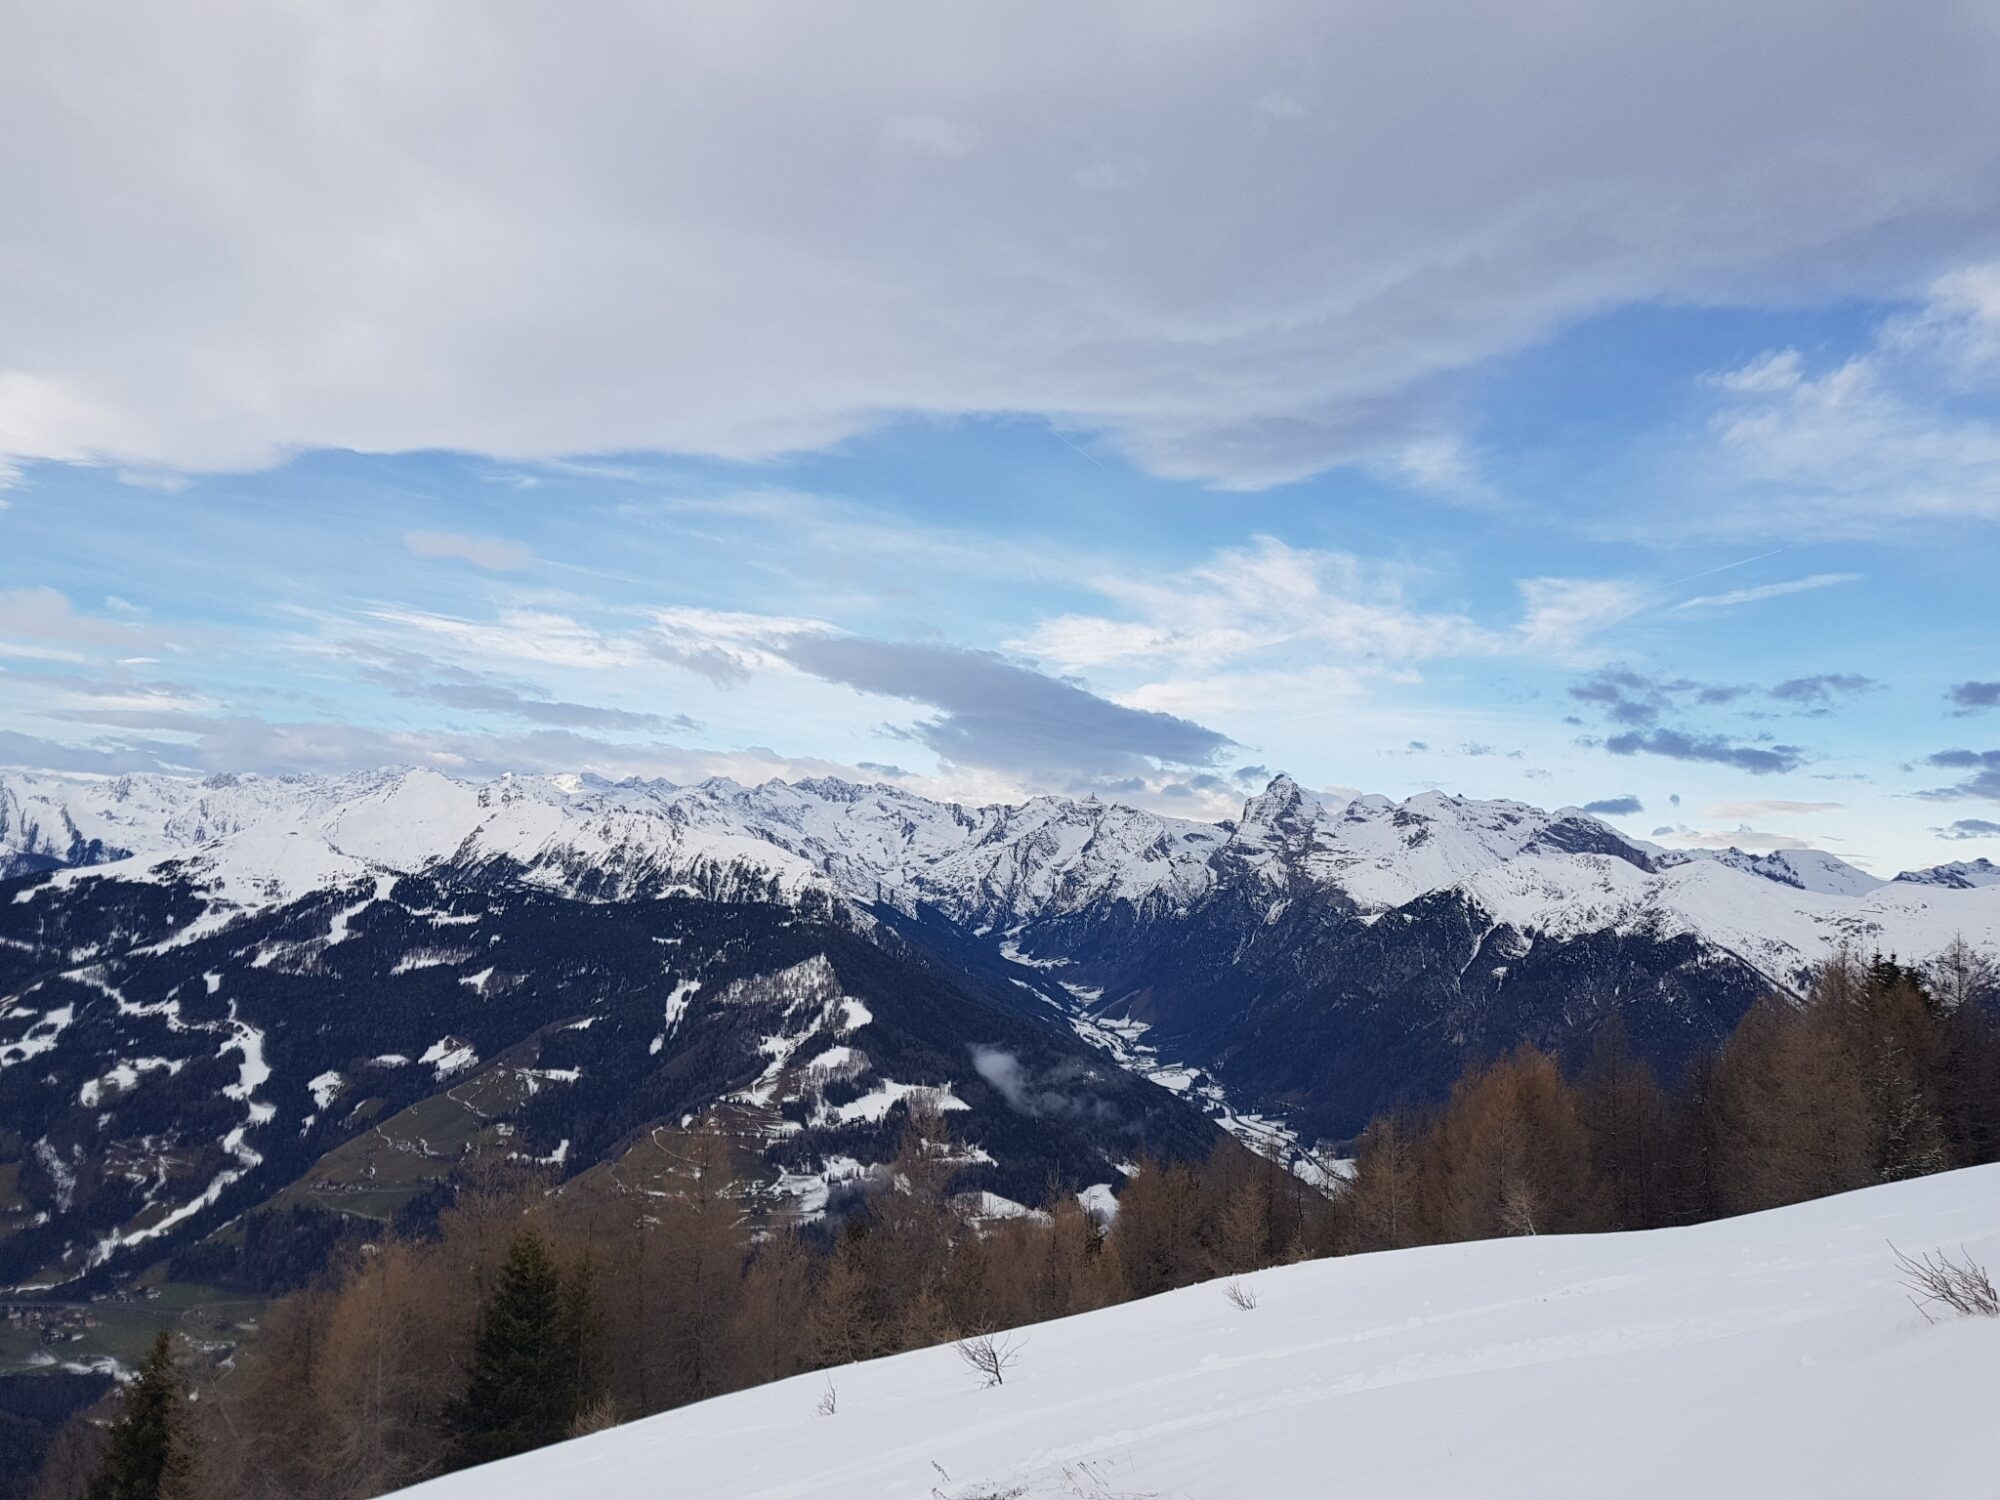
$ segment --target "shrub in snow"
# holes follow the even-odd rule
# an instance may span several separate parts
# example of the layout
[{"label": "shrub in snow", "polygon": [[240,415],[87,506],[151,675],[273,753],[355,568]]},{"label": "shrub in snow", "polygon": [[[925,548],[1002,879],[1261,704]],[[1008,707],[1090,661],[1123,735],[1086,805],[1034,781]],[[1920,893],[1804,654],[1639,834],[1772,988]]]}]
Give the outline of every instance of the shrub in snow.
[{"label": "shrub in snow", "polygon": [[983,1387],[990,1388],[1004,1384],[1004,1374],[1018,1361],[1021,1345],[1013,1341],[989,1334],[958,1341],[955,1347],[962,1360],[982,1377]]},{"label": "shrub in snow", "polygon": [[1962,1261],[1954,1261],[1942,1251],[1913,1258],[1892,1246],[1899,1268],[1904,1274],[1903,1285],[1908,1288],[1917,1307],[1929,1318],[1928,1304],[1937,1304],[1961,1315],[2000,1317],[2000,1297],[1987,1271],[1966,1255]]}]

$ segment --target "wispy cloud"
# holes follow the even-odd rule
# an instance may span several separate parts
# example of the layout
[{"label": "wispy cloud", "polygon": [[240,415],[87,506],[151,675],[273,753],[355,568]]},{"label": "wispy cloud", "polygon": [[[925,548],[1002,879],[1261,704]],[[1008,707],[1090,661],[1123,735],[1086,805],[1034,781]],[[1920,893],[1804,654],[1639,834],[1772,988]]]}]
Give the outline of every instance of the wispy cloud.
[{"label": "wispy cloud", "polygon": [[1843,804],[1830,801],[1806,801],[1786,799],[1726,799],[1709,803],[1703,810],[1704,817],[1746,819],[1776,815],[1808,815],[1838,810]]},{"label": "wispy cloud", "polygon": [[1073,671],[1120,664],[1205,669],[1295,647],[1344,664],[1401,664],[1453,653],[1482,654],[1497,649],[1500,639],[1460,612],[1426,609],[1411,599],[1419,580],[1410,569],[1370,562],[1349,553],[1297,548],[1265,535],[1248,546],[1223,549],[1193,568],[1160,576],[1105,572],[1089,581],[1094,590],[1125,608],[1124,617],[1070,614],[1047,619],[1010,646]]},{"label": "wispy cloud", "polygon": [[1616,579],[1538,577],[1518,583],[1522,611],[1513,625],[1482,625],[1465,612],[1420,602],[1427,581],[1419,571],[1337,551],[1296,548],[1267,535],[1244,547],[1223,549],[1193,568],[1162,576],[1102,575],[1090,586],[1125,608],[1122,616],[1067,614],[1047,619],[1008,645],[1070,671],[1118,666],[1196,674],[1227,666],[1232,672],[1337,671],[1378,674],[1441,658],[1562,655],[1574,652],[1645,606],[1641,587]]},{"label": "wispy cloud", "polygon": [[538,560],[533,550],[522,543],[502,538],[453,532],[413,531],[404,535],[405,548],[414,556],[427,559],[462,561],[486,570],[504,572],[518,572],[532,567]]},{"label": "wispy cloud", "polygon": [[534,685],[460,668],[413,652],[354,643],[337,650],[356,661],[365,677],[381,684],[400,697],[479,714],[509,718],[560,728],[652,733],[697,731],[701,727],[685,715],[673,715],[561,700]]},{"label": "wispy cloud", "polygon": [[1647,590],[1626,580],[1543,577],[1525,580],[1518,585],[1525,609],[1517,633],[1521,646],[1534,651],[1564,653],[1575,651],[1596,635],[1637,614],[1650,601]]},{"label": "wispy cloud", "polygon": [[1752,853],[1810,849],[1814,846],[1811,840],[1797,836],[1757,830],[1747,825],[1742,825],[1732,830],[1720,831],[1701,831],[1679,826],[1664,834],[1656,830],[1655,836],[1670,836],[1673,842],[1688,848],[1716,850],[1737,849]]},{"label": "wispy cloud", "polygon": [[[1870,347],[1816,372],[1797,348],[1773,350],[1713,381],[1723,400],[1713,429],[1741,478],[1757,488],[1744,524],[1765,520],[1787,530],[1810,516],[1820,536],[1912,520],[2000,520],[2000,425],[1939,396],[1940,385],[1962,392],[2000,387],[2000,315],[2000,264],[1962,269],[1936,282],[1920,311],[1884,320]],[[1750,602],[1757,590],[1743,590],[1747,598],[1717,596],[1728,603]]]},{"label": "wispy cloud", "polygon": [[1863,575],[1856,573],[1822,573],[1791,580],[1690,598],[1673,607],[1680,610],[1715,610],[1726,609],[1859,581]]}]

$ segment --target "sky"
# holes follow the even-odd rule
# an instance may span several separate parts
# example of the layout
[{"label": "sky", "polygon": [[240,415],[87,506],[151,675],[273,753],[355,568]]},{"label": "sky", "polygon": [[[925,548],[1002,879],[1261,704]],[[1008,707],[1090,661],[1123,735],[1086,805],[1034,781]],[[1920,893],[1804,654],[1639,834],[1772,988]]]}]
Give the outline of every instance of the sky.
[{"label": "sky", "polygon": [[1225,818],[1278,770],[1331,791],[1447,792],[1582,807],[1667,847],[1826,848],[1881,875],[2000,849],[2000,130],[2000,9],[1977,4],[1711,3],[1146,4],[591,6],[357,0],[279,7],[194,1],[103,16],[56,3],[12,7],[0,77],[0,765],[79,772],[329,772],[386,765],[699,778],[846,775],[967,801],[1091,793],[1190,817]]}]

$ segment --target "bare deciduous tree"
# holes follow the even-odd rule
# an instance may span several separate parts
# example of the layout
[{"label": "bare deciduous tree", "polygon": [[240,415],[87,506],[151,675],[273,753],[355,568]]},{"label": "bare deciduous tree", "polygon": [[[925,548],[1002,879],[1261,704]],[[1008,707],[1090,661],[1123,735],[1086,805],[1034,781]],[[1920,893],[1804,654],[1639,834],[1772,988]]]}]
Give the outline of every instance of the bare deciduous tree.
[{"label": "bare deciduous tree", "polygon": [[957,1341],[955,1347],[962,1360],[981,1376],[984,1388],[1004,1385],[1004,1374],[1016,1364],[1023,1345],[997,1335],[985,1334]]}]

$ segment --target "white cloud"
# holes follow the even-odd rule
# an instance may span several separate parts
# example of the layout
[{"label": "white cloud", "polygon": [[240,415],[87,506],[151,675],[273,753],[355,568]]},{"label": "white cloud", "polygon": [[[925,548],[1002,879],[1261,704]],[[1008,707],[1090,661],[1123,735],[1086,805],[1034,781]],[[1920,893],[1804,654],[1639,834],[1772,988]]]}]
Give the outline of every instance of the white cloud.
[{"label": "white cloud", "polygon": [[1433,436],[1412,441],[1376,464],[1377,468],[1423,491],[1476,504],[1491,502],[1497,498],[1495,490],[1480,472],[1478,460],[1456,436]]},{"label": "white cloud", "polygon": [[1480,10],[1430,4],[1305,10],[1279,0],[1075,7],[709,6],[488,7],[469,0],[274,8],[194,0],[130,10],[106,28],[85,8],[48,5],[12,18],[0,70],[1,197],[0,302],[9,312],[0,388],[0,455],[186,469],[262,466],[300,449],[464,449],[510,458],[660,449],[750,457],[827,444],[893,413],[1042,412],[1164,473],[1236,488],[1278,482],[1347,461],[1403,468],[1415,483],[1458,485],[1449,450],[1424,450],[1450,422],[1446,377],[1602,309],[1650,299],[1760,302],[1774,290],[1881,296],[1975,252],[2000,193],[2000,137],[1989,129],[1999,17],[1989,8],[1696,0],[1578,12],[1562,0]]},{"label": "white cloud", "polygon": [[2000,262],[1991,262],[1957,269],[1933,282],[1926,305],[1913,314],[1888,321],[1881,332],[1881,343],[1887,349],[1939,366],[1961,385],[1974,386],[1989,383],[2000,370]]},{"label": "white cloud", "polygon": [[507,609],[488,621],[401,608],[383,608],[369,611],[367,618],[405,630],[414,630],[472,656],[591,670],[642,665],[649,657],[644,643],[636,633],[615,634],[606,632],[568,615],[545,609]]},{"label": "white cloud", "polygon": [[[399,637],[413,631],[451,653],[461,663],[481,667],[496,660],[594,672],[658,668],[662,663],[692,671],[720,685],[738,683],[754,673],[795,671],[777,648],[790,641],[831,631],[828,623],[810,618],[674,606],[657,608],[626,616],[632,623],[603,627],[564,611],[546,607],[507,607],[484,619],[386,605],[365,612],[364,619],[394,628]],[[379,649],[398,650],[401,639],[387,638],[372,643]]]},{"label": "white cloud", "polygon": [[1343,552],[1294,548],[1269,536],[1247,546],[1220,550],[1205,563],[1178,574],[1142,576],[1101,574],[1090,586],[1137,618],[1120,619],[1074,614],[1051,618],[1010,646],[1073,671],[1115,665],[1165,665],[1199,671],[1273,652],[1303,648],[1321,660],[1332,654],[1354,665],[1395,665],[1446,655],[1493,650],[1497,638],[1460,612],[1423,610],[1407,601],[1414,580],[1408,570],[1369,562]]},{"label": "white cloud", "polygon": [[1769,852],[1785,850],[1801,850],[1816,847],[1810,839],[1756,830],[1745,825],[1729,831],[1701,832],[1685,828],[1677,829],[1666,841],[1686,848],[1720,850],[1734,848],[1750,852]]},{"label": "white cloud", "polygon": [[534,565],[537,559],[533,550],[520,542],[507,539],[450,532],[414,531],[404,535],[405,548],[413,555],[420,558],[462,561],[486,570],[505,572],[522,571]]},{"label": "white cloud", "polygon": [[1115,695],[1117,701],[1129,707],[1209,720],[1236,715],[1256,715],[1265,723],[1275,714],[1283,718],[1303,718],[1351,704],[1366,692],[1363,675],[1345,667],[1321,665],[1292,669],[1242,670],[1204,675],[1179,676]]},{"label": "white cloud", "polygon": [[1168,575],[1099,575],[1090,586],[1125,610],[1125,618],[1070,613],[1045,620],[1008,646],[1069,672],[1110,671],[1152,673],[1152,679],[1114,695],[1127,706],[1195,716],[1246,714],[1298,718],[1358,699],[1368,681],[1414,683],[1421,664],[1438,659],[1514,656],[1581,657],[1593,637],[1630,617],[1649,602],[1645,589],[1623,580],[1537,578],[1521,581],[1522,615],[1511,627],[1484,626],[1462,611],[1425,605],[1416,597],[1434,582],[1416,570],[1357,558],[1344,552],[1295,548],[1268,536],[1248,546],[1221,550],[1200,566]]},{"label": "white cloud", "polygon": [[673,606],[652,611],[654,628],[646,647],[654,656],[723,684],[741,681],[755,672],[792,670],[778,648],[791,638],[828,633],[830,625],[813,619]]},{"label": "white cloud", "polygon": [[148,633],[136,627],[77,612],[64,594],[52,588],[42,587],[0,591],[0,635],[21,642],[39,642],[78,646],[129,647],[149,640]]},{"label": "white cloud", "polygon": [[1519,583],[1525,611],[1518,632],[1522,644],[1532,650],[1564,654],[1575,652],[1593,636],[1639,613],[1650,601],[1646,590],[1630,581],[1611,579],[1535,578]]},{"label": "white cloud", "polygon": [[1859,581],[1863,575],[1853,573],[1822,573],[1796,579],[1690,598],[1677,605],[1676,609],[1723,609]]},{"label": "white cloud", "polygon": [[[1891,522],[1926,519],[2000,519],[2000,423],[1957,410],[1943,397],[1955,391],[2000,389],[2000,265],[1986,264],[1957,271],[1936,281],[1919,311],[1884,321],[1868,348],[1817,374],[1796,349],[1770,352],[1713,380],[1724,399],[1713,426],[1734,478],[1751,484],[1755,505],[1737,516],[1738,529],[1794,530],[1808,523],[1818,535],[1867,533]],[[1744,591],[1715,598],[1727,604],[1770,595]],[[1846,575],[1818,575],[1823,581],[1846,581]]]},{"label": "white cloud", "polygon": [[1703,813],[1705,817],[1743,819],[1775,815],[1798,815],[1822,813],[1840,809],[1844,804],[1827,801],[1801,801],[1784,799],[1719,800],[1706,806]]}]

